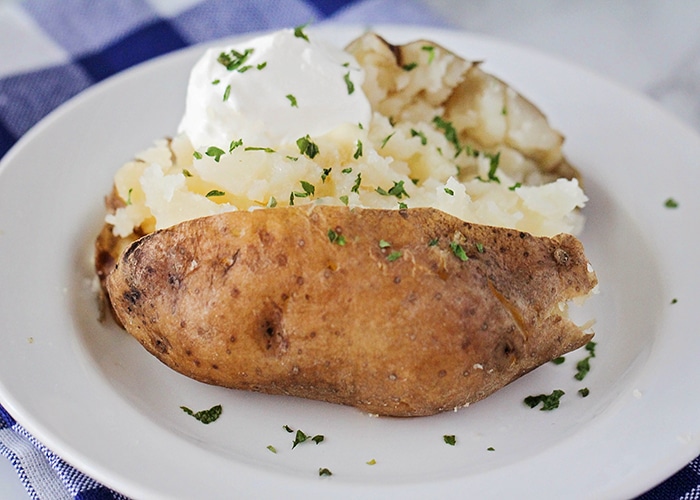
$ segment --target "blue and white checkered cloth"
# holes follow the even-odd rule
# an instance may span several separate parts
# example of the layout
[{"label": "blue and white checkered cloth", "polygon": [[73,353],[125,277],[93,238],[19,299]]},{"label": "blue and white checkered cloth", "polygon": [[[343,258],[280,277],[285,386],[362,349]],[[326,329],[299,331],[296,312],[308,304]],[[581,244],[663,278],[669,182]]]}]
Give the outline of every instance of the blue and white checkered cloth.
[{"label": "blue and white checkered cloth", "polygon": [[[14,1],[0,0],[0,158],[4,155],[21,136],[57,106],[94,84],[122,70],[156,56],[194,44],[245,32],[329,21],[361,24],[382,23],[445,26],[450,25],[428,7],[426,2],[399,0],[153,0],[38,0]],[[4,408],[0,405],[0,453],[10,460],[31,499],[121,499],[125,497],[103,486],[66,463],[26,431]],[[700,457],[640,499],[700,499]]]}]

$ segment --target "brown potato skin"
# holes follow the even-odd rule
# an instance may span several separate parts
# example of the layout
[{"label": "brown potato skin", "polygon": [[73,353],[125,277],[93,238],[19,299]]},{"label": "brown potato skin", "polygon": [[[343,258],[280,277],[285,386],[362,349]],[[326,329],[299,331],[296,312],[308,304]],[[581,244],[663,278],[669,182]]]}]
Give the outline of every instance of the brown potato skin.
[{"label": "brown potato skin", "polygon": [[[585,344],[591,337],[558,313],[557,303],[587,294],[597,283],[578,240],[569,234],[543,239],[513,230],[467,223],[434,209],[381,210],[340,207],[304,206],[227,213],[185,222],[139,239],[124,251],[106,284],[115,313],[126,329],[162,362],[185,375],[207,383],[274,394],[285,394],[354,406],[375,415],[420,416],[457,408],[481,399],[543,363]],[[461,261],[450,246],[458,242],[469,258]],[[329,229],[345,238],[344,246],[330,240]],[[387,258],[393,251],[402,253],[395,261]],[[392,244],[381,249],[381,240]]]}]

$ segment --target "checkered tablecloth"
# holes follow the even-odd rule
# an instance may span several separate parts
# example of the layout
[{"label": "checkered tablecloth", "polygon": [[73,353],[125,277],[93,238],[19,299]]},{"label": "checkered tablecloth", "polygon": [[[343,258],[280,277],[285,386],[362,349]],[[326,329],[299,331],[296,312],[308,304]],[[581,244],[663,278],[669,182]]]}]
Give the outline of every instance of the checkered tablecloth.
[{"label": "checkered tablecloth", "polygon": [[[427,2],[396,0],[50,0],[0,1],[0,158],[37,122],[59,105],[96,83],[122,70],[153,57],[197,43],[245,32],[324,22],[415,24],[433,26],[449,26],[448,22],[433,11]],[[125,498],[93,480],[66,463],[32,436],[0,405],[0,453],[10,460],[30,497],[38,499],[84,499]],[[660,498],[700,499],[700,460],[696,459],[681,471],[641,498]]]}]

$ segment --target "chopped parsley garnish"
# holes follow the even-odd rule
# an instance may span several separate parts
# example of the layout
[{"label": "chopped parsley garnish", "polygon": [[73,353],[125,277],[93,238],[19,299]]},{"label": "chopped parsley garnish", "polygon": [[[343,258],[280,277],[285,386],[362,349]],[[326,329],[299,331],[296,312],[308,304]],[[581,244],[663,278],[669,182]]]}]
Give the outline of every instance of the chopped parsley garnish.
[{"label": "chopped parsley garnish", "polygon": [[482,243],[479,242],[475,243],[475,245],[476,248],[478,253],[484,253],[484,247]]},{"label": "chopped parsley garnish", "polygon": [[342,203],[347,206],[349,202],[349,199],[347,195],[341,195],[339,198]]},{"label": "chopped parsley garnish", "polygon": [[346,243],[346,239],[344,235],[338,233],[334,230],[333,229],[329,229],[327,233],[330,242],[333,243],[337,244],[340,246],[344,246]]},{"label": "chopped parsley garnish", "polygon": [[423,46],[422,48],[421,46],[421,50],[426,51],[428,54],[428,64],[432,63],[434,59],[435,55],[435,47],[433,46]]},{"label": "chopped parsley garnish", "polygon": [[399,209],[407,209],[408,207],[408,205],[407,204],[403,202],[399,202],[398,205],[399,205]]},{"label": "chopped parsley garnish", "polygon": [[495,448],[493,447],[489,447],[488,446],[487,451],[495,451]]},{"label": "chopped parsley garnish", "polygon": [[202,154],[198,151],[194,151],[193,153],[193,157],[196,159],[202,159]]},{"label": "chopped parsley garnish", "polygon": [[506,114],[507,116],[507,108],[505,105],[502,107],[501,114],[505,116]]},{"label": "chopped parsley garnish", "polygon": [[290,156],[292,155],[287,155],[286,158],[291,161],[298,161],[298,157]]},{"label": "chopped parsley garnish", "polygon": [[[310,440],[317,444],[321,443],[325,439],[323,435],[318,435],[312,436],[308,435],[301,430],[297,430],[292,445],[292,450],[298,445],[309,440]],[[292,432],[294,431],[287,427],[284,429],[289,431],[287,432]]]},{"label": "chopped parsley garnish", "polygon": [[395,251],[386,256],[386,260],[390,262],[394,262],[395,261],[402,257],[402,253],[399,251]]},{"label": "chopped parsley garnish", "polygon": [[454,196],[454,191],[452,189],[445,187],[444,189],[445,193],[446,193],[451,196]]},{"label": "chopped parsley garnish", "polygon": [[418,66],[418,63],[416,62],[412,62],[410,63],[405,64],[401,67],[406,71],[410,71],[414,69]]},{"label": "chopped parsley garnish", "polygon": [[321,175],[321,179],[324,184],[326,179],[333,169],[332,168],[324,168],[322,173]]},{"label": "chopped parsley garnish", "polygon": [[241,66],[238,70],[239,73],[243,73],[247,71],[253,67],[250,65],[244,65],[246,66]]},{"label": "chopped parsley garnish", "polygon": [[315,193],[315,186],[307,181],[301,180],[300,183],[305,193],[309,196],[313,196]]},{"label": "chopped parsley garnish", "polygon": [[514,191],[519,188],[523,186],[522,185],[520,182],[516,182],[513,186],[511,186],[508,188],[509,190]]},{"label": "chopped parsley garnish", "polygon": [[229,147],[229,153],[230,153],[235,149],[243,144],[243,139],[240,139],[231,141]]},{"label": "chopped parsley garnish", "polygon": [[294,432],[292,428],[290,426],[286,425],[284,425],[283,428],[286,432],[291,433],[293,433]]},{"label": "chopped parsley garnish", "polygon": [[204,196],[208,198],[210,197],[214,197],[225,196],[226,193],[222,191],[214,189],[212,190],[211,190]]},{"label": "chopped parsley garnish", "polygon": [[323,467],[325,468],[319,468],[319,476],[332,476],[332,472],[327,468]]},{"label": "chopped parsley garnish", "polygon": [[378,245],[379,245],[380,248],[386,248],[391,247],[391,243],[388,242],[382,239],[383,240],[380,240]]},{"label": "chopped parsley garnish", "polygon": [[223,100],[226,101],[228,101],[228,99],[231,94],[231,87],[230,85],[226,85],[226,90],[224,90],[224,96]]},{"label": "chopped parsley garnish", "polygon": [[298,105],[297,100],[294,95],[290,94],[287,94],[285,97],[289,100],[292,107],[297,107],[298,109]]},{"label": "chopped parsley garnish", "polygon": [[488,174],[488,180],[495,182],[500,183],[500,180],[495,174],[500,162],[500,151],[494,155],[487,155],[490,161],[490,166]]},{"label": "chopped parsley garnish", "polygon": [[677,298],[673,298],[671,301],[671,303],[672,305],[677,303],[678,301],[678,299]]},{"label": "chopped parsley garnish", "polygon": [[132,204],[131,195],[132,197],[133,188],[129,188],[128,193],[127,199],[126,201],[126,205],[130,205]]},{"label": "chopped parsley garnish", "polygon": [[581,397],[587,397],[590,393],[590,392],[588,388],[581,388],[583,389],[579,389],[578,392]]},{"label": "chopped parsley garnish", "polygon": [[439,238],[434,238],[429,241],[428,246],[436,246],[438,244],[439,240]]},{"label": "chopped parsley garnish", "polygon": [[372,459],[368,461],[365,463],[368,465],[375,465],[377,463],[375,459]]},{"label": "chopped parsley garnish", "polygon": [[358,173],[354,184],[351,189],[351,192],[358,193],[359,193],[359,189],[361,184],[361,173]]},{"label": "chopped parsley garnish", "polygon": [[262,151],[268,153],[273,153],[276,151],[275,150],[269,147],[257,147],[249,146],[251,147],[246,147],[245,146],[244,151]]},{"label": "chopped parsley garnish", "polygon": [[449,445],[454,446],[456,445],[456,436],[454,435],[444,435],[443,438],[444,442]]},{"label": "chopped parsley garnish", "polygon": [[309,42],[309,38],[308,37],[304,32],[303,30],[306,28],[307,24],[303,24],[294,28],[294,36],[300,38],[304,39],[305,41]]},{"label": "chopped parsley garnish", "polygon": [[596,342],[591,341],[586,344],[585,349],[590,353],[587,357],[579,361],[576,366],[577,372],[574,376],[575,379],[581,381],[583,380],[590,370],[590,359],[595,357],[595,350]]},{"label": "chopped parsley garnish", "polygon": [[319,149],[317,145],[313,142],[308,134],[305,137],[299,138],[296,142],[301,154],[305,154],[307,156],[312,159],[319,153]]},{"label": "chopped parsley garnish", "polygon": [[679,207],[679,204],[674,198],[670,197],[665,201],[664,205],[667,209],[668,208],[674,209]]},{"label": "chopped parsley garnish", "polygon": [[277,206],[277,201],[275,197],[273,196],[271,196],[267,204],[268,209],[269,208],[273,208]]},{"label": "chopped parsley garnish", "polygon": [[456,130],[453,126],[452,123],[445,120],[439,116],[434,116],[433,122],[438,129],[442,130],[444,134],[446,139],[453,145],[456,151],[455,158],[461,152],[463,148],[459,142],[458,135]]},{"label": "chopped parsley garnish", "polygon": [[192,416],[196,419],[205,424],[208,424],[217,420],[221,416],[222,412],[222,405],[215,405],[209,409],[196,412],[187,407],[183,406],[179,407],[187,414]]},{"label": "chopped parsley garnish", "polygon": [[220,83],[220,79],[216,79],[212,81],[212,85],[218,85]]},{"label": "chopped parsley garnish", "polygon": [[564,363],[565,361],[565,357],[563,356],[559,356],[559,357],[552,359],[551,362],[556,365],[559,365]]},{"label": "chopped parsley garnish", "polygon": [[243,53],[239,52],[232,48],[228,53],[224,52],[220,53],[216,61],[225,66],[228,71],[232,71],[240,69],[242,67],[254,50],[253,48],[246,48]]},{"label": "chopped parsley garnish", "polygon": [[359,159],[363,154],[363,145],[362,141],[358,139],[357,141],[356,150],[353,156],[355,160],[356,159]]},{"label": "chopped parsley garnish", "polygon": [[182,174],[186,177],[192,177],[192,175],[190,171],[186,169],[182,169]]},{"label": "chopped parsley garnish", "polygon": [[390,139],[394,136],[395,132],[393,132],[383,139],[382,143],[380,147],[380,148],[384,148]]},{"label": "chopped parsley garnish", "polygon": [[395,181],[393,186],[389,189],[388,194],[395,196],[400,199],[404,196],[408,199],[410,197],[405,190],[404,185],[404,181]]},{"label": "chopped parsley garnish", "polygon": [[426,145],[427,143],[427,139],[424,133],[420,131],[414,130],[416,129],[411,129],[410,132],[412,137],[419,137],[422,145]]},{"label": "chopped parsley garnish", "polygon": [[277,452],[276,448],[272,445],[268,445],[266,448],[271,452],[275,454],[277,453]]},{"label": "chopped parsley garnish", "polygon": [[352,168],[350,167],[348,167],[346,168],[341,171],[343,174],[347,174],[352,172]]},{"label": "chopped parsley garnish", "polygon": [[257,69],[260,70],[264,69],[267,65],[267,62],[265,61],[263,62],[262,62],[257,65]]},{"label": "chopped parsley garnish", "polygon": [[384,189],[380,187],[377,187],[375,190],[377,193],[384,196],[388,196],[389,195],[387,191]]},{"label": "chopped parsley garnish", "polygon": [[469,258],[466,253],[463,247],[458,243],[453,241],[454,242],[450,242],[450,247],[455,256],[464,262],[465,261],[469,260]]},{"label": "chopped parsley garnish", "polygon": [[213,157],[215,162],[219,162],[221,157],[225,154],[225,151],[219,148],[214,146],[210,146],[206,151],[205,154],[210,157]]},{"label": "chopped parsley garnish", "polygon": [[550,411],[559,407],[560,399],[565,393],[562,390],[556,389],[550,395],[542,394],[535,396],[529,396],[524,399],[524,403],[531,408],[534,408],[541,403],[542,403],[541,411]]},{"label": "chopped parsley garnish", "polygon": [[354,94],[353,93],[355,89],[354,84],[351,80],[350,77],[350,72],[347,72],[343,77],[346,84],[348,95]]}]

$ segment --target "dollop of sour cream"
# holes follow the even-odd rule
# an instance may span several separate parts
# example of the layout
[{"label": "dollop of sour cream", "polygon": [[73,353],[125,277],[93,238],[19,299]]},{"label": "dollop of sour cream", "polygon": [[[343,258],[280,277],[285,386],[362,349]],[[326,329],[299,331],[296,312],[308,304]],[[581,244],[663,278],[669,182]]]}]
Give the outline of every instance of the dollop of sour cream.
[{"label": "dollop of sour cream", "polygon": [[185,112],[178,131],[186,134],[196,149],[215,147],[226,149],[232,141],[243,140],[244,145],[252,147],[273,147],[296,142],[300,137],[322,135],[345,123],[368,126],[372,115],[371,106],[361,87],[364,80],[364,72],[352,55],[304,33],[300,28],[276,31],[270,34],[228,46],[208,49],[192,69],[188,85]]}]

